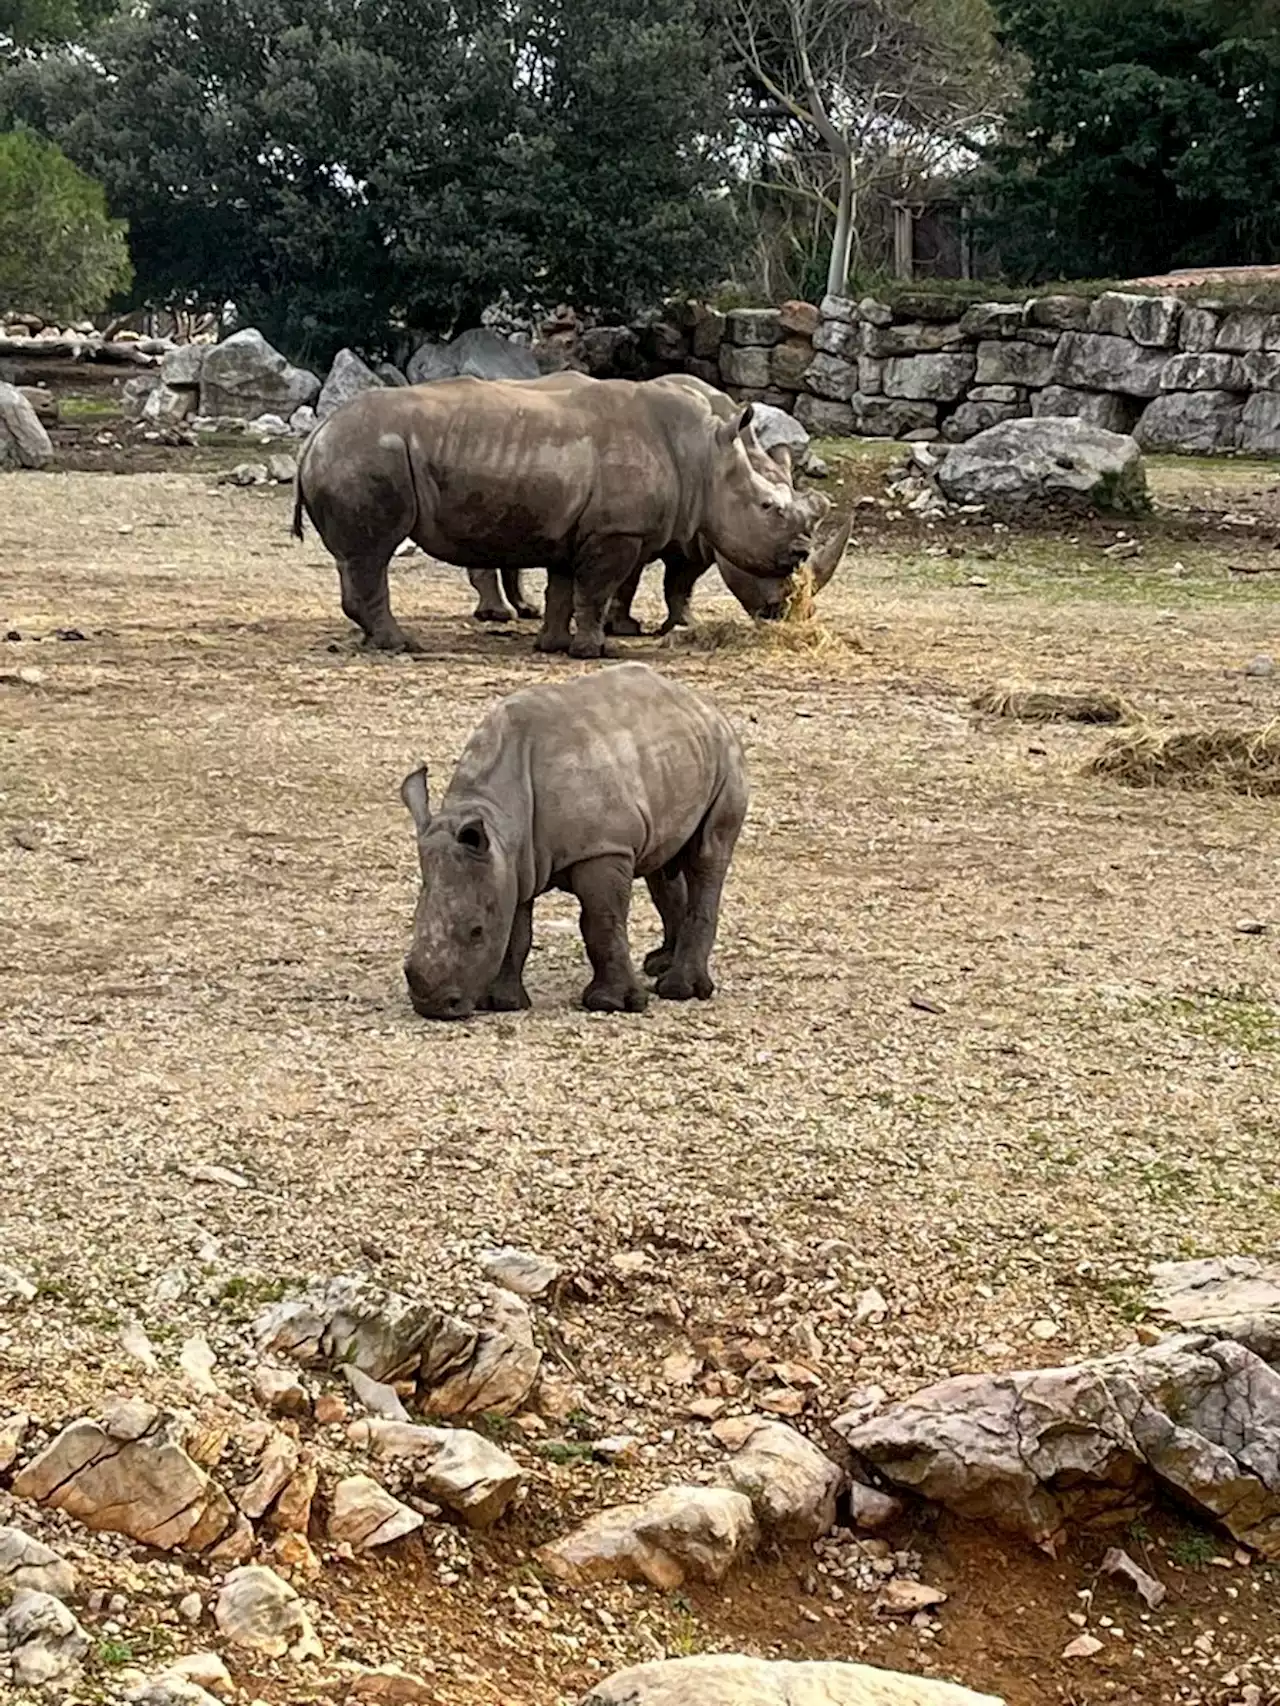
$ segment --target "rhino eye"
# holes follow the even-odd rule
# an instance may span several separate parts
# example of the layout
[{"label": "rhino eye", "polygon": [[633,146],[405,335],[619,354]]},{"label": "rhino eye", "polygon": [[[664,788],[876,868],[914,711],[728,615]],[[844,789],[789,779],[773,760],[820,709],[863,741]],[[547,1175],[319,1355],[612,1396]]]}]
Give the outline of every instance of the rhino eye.
[{"label": "rhino eye", "polygon": [[470,940],[473,942],[478,942],[482,940],[485,934],[483,926],[477,925],[472,927],[470,934]]}]

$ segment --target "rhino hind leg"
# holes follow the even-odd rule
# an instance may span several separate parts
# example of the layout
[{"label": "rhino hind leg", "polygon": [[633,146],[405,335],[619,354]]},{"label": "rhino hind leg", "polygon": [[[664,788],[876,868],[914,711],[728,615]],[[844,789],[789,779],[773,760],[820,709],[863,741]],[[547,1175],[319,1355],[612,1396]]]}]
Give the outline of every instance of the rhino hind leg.
[{"label": "rhino hind leg", "polygon": [[534,647],[542,653],[563,653],[569,650],[571,638],[571,621],[573,610],[573,585],[571,576],[566,570],[548,568],[546,600],[542,626]]},{"label": "rhino hind leg", "polygon": [[662,921],[663,935],[662,943],[645,957],[642,968],[648,977],[658,978],[670,969],[687,905],[687,884],[682,871],[668,867],[649,875],[646,880],[651,897]]},{"label": "rhino hind leg", "polygon": [[501,1012],[518,1011],[530,1008],[532,1003],[523,983],[523,971],[532,943],[532,901],[517,907],[504,960],[497,976],[479,1005],[481,1010]]},{"label": "rhino hind leg", "polygon": [[669,967],[656,978],[655,993],[668,1000],[709,999],[716,989],[710,973],[710,957],[717,932],[722,889],[746,810],[746,789],[740,776],[734,775],[727,781],[694,836],[678,856],[686,886],[686,901]]},{"label": "rhino hind leg", "polygon": [[583,1007],[594,1012],[643,1012],[649,997],[638,981],[631,958],[627,934],[627,922],[634,875],[633,862],[616,854],[581,861],[567,872],[567,885],[579,900],[581,931],[594,975],[582,996]]},{"label": "rhino hind leg", "polygon": [[664,596],[667,608],[667,614],[659,632],[664,635],[679,627],[688,627],[690,620],[689,612],[693,589],[706,567],[682,553],[671,553],[665,560],[664,581]]},{"label": "rhino hind leg", "polygon": [[626,578],[613,597],[610,603],[605,624],[606,633],[617,636],[636,637],[643,635],[643,629],[639,621],[632,615],[632,605],[641,581],[644,565],[638,565]]},{"label": "rhino hind leg", "polygon": [[479,600],[473,614],[475,620],[486,622],[510,622],[514,614],[504,600],[500,589],[498,572],[493,570],[469,569],[468,578]]},{"label": "rhino hind leg", "polygon": [[605,640],[604,623],[610,601],[637,567],[644,567],[639,541],[623,536],[590,539],[580,551],[573,565],[573,609],[574,631],[568,648],[570,657],[592,659],[613,655]]},{"label": "rhino hind leg", "polygon": [[389,552],[379,551],[339,558],[338,563],[344,613],[362,628],[368,645],[375,649],[397,652],[419,652],[425,648],[401,629],[391,611],[388,580]]},{"label": "rhino hind leg", "polygon": [[508,601],[520,620],[538,620],[542,613],[538,606],[526,598],[524,594],[520,569],[506,569],[501,572],[502,587]]}]

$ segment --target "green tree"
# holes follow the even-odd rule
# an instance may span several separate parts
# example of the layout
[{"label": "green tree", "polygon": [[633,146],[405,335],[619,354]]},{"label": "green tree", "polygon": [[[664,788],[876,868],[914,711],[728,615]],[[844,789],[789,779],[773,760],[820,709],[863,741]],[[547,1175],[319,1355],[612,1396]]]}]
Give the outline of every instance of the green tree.
[{"label": "green tree", "polygon": [[1183,265],[1272,262],[1280,251],[1280,39],[1273,5],[1256,0],[994,0],[1004,39],[1028,64],[1025,88],[974,187],[1005,271],[1017,278],[1136,276]]},{"label": "green tree", "polygon": [[112,0],[0,0],[0,60],[23,52],[53,44],[79,40],[112,10]]},{"label": "green tree", "polygon": [[0,133],[0,304],[62,320],[99,311],[113,294],[128,289],[133,275],[123,222],[109,218],[103,188],[75,167],[57,147],[25,132]]},{"label": "green tree", "polygon": [[581,306],[619,312],[665,291],[705,284],[721,263],[729,213],[713,197],[722,175],[712,64],[690,0],[421,0],[156,0],[144,10],[112,19],[91,41],[92,54],[60,53],[14,67],[0,85],[0,106],[47,134],[105,184],[112,207],[128,217],[140,293],[152,300],[228,301],[296,356],[321,361],[344,341],[371,348],[388,342],[396,325],[439,334],[471,324],[502,291],[518,301],[568,296]]}]

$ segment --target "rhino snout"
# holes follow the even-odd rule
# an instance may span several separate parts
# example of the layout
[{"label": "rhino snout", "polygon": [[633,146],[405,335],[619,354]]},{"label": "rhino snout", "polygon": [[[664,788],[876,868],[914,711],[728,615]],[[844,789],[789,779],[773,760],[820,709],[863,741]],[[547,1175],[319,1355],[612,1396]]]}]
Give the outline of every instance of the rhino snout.
[{"label": "rhino snout", "polygon": [[441,987],[428,982],[410,959],[406,959],[404,968],[412,1007],[420,1017],[441,1020],[459,1020],[469,1017],[475,1006],[457,987]]}]

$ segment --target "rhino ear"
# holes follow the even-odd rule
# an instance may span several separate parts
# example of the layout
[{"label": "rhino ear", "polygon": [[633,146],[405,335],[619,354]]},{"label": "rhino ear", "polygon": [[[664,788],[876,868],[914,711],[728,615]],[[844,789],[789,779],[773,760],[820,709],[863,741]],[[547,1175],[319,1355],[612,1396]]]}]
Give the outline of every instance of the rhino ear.
[{"label": "rhino ear", "polygon": [[738,439],[750,435],[755,405],[748,403],[745,407],[728,419],[718,423],[716,431],[717,441],[722,449],[728,449]]},{"label": "rhino ear", "polygon": [[400,797],[413,819],[419,834],[425,833],[431,821],[429,798],[428,772],[426,765],[422,764],[404,778],[400,790]]}]

